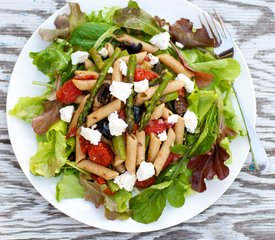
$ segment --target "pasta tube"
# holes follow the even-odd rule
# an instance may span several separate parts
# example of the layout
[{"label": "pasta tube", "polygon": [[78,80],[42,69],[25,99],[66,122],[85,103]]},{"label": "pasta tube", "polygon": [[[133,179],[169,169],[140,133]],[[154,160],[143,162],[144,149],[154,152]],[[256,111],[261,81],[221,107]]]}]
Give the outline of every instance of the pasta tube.
[{"label": "pasta tube", "polygon": [[145,133],[144,131],[140,131],[139,133],[139,130],[136,134],[137,142],[137,153],[136,164],[137,166],[140,165],[141,162],[145,160],[145,154],[146,150],[145,145]]},{"label": "pasta tube", "polygon": [[79,128],[76,133],[76,143],[75,150],[76,148],[75,153],[75,159],[77,165],[81,160],[82,160],[86,158],[86,154],[83,153],[81,149],[80,141],[79,137],[80,139],[80,128]]},{"label": "pasta tube", "polygon": [[178,116],[178,122],[175,124],[174,129],[176,135],[175,144],[182,144],[184,139],[184,130],[185,126],[184,119],[182,117]]},{"label": "pasta tube", "polygon": [[126,155],[125,166],[128,172],[130,172],[133,176],[136,172],[136,165],[137,147],[137,139],[135,135],[131,134],[126,134]]},{"label": "pasta tube", "polygon": [[151,133],[150,136],[150,140],[148,152],[147,161],[150,162],[154,162],[155,159],[159,151],[161,144],[161,142],[159,138],[153,133]]},{"label": "pasta tube", "polygon": [[158,119],[161,117],[165,108],[165,104],[163,103],[159,105],[155,108],[155,109],[151,116],[151,120]]}]

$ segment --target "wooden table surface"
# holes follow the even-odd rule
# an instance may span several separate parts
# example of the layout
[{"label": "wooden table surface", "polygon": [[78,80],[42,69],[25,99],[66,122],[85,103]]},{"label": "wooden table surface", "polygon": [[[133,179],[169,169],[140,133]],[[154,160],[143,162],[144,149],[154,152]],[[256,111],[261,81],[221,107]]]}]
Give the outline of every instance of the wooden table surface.
[{"label": "wooden table surface", "polygon": [[[207,210],[187,222],[165,230],[139,234],[115,233],[93,228],[80,223],[66,216],[57,210],[41,197],[31,185],[21,170],[14,155],[9,139],[6,122],[5,106],[10,76],[17,57],[34,30],[49,16],[65,4],[66,0],[0,0],[0,123],[0,227],[0,239],[138,239],[269,239],[275,239],[275,168],[273,164],[271,173],[261,177],[249,174],[247,168],[252,157],[247,158],[246,163],[236,180],[221,198]],[[257,102],[257,118],[256,129],[263,143],[272,162],[275,163],[275,120],[275,73],[275,0],[192,0],[192,2],[209,11],[214,7],[221,14],[240,48],[250,68],[254,80]]]}]

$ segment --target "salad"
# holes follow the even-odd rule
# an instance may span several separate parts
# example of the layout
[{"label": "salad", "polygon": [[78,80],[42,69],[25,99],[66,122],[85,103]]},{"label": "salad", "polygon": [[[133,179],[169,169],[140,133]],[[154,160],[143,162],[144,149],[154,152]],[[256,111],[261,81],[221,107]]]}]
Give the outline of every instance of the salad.
[{"label": "salad", "polygon": [[110,220],[118,219],[123,220],[130,218],[138,222],[147,224],[158,220],[167,203],[176,208],[183,206],[188,195],[206,191],[205,180],[216,178],[223,181],[229,174],[229,165],[231,161],[230,141],[244,132],[239,123],[232,104],[232,84],[240,73],[240,64],[232,58],[217,59],[213,50],[218,44],[216,40],[208,34],[204,27],[196,29],[188,19],[182,18],[172,24],[157,16],[155,18],[140,8],[136,2],[130,0],[126,8],[113,7],[88,14],[81,11],[79,4],[69,3],[71,13],[58,16],[55,21],[56,29],[38,29],[42,39],[51,43],[46,49],[29,54],[38,70],[49,77],[48,83],[37,81],[32,84],[45,87],[45,91],[41,96],[29,97],[21,97],[9,114],[31,123],[38,142],[37,153],[31,157],[29,164],[31,173],[38,176],[59,178],[56,188],[56,201],[72,198],[83,198],[94,203],[95,207],[104,206],[106,218]]}]

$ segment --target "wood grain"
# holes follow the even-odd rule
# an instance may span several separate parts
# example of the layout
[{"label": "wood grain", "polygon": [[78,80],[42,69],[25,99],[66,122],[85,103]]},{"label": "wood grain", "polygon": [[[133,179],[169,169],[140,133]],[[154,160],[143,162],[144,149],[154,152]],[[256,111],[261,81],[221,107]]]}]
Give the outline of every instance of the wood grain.
[{"label": "wood grain", "polygon": [[[1,194],[0,207],[0,239],[144,239],[244,239],[275,239],[275,168],[273,163],[271,174],[261,177],[249,174],[247,168],[251,159],[250,155],[243,169],[236,180],[223,196],[211,207],[186,223],[165,230],[148,233],[133,234],[109,232],[83,225],[61,213],[49,204],[37,193],[28,181],[19,167],[10,144],[6,123],[5,110],[6,98],[9,80],[16,59],[27,40],[35,29],[50,15],[65,4],[65,0],[8,0],[0,0],[0,92],[0,178],[1,182],[0,189]],[[241,49],[250,68],[254,80],[257,102],[257,120],[256,129],[260,136],[272,162],[275,163],[275,140],[274,136],[275,130],[275,77],[274,73],[275,61],[275,16],[275,0],[192,0],[191,2],[209,11],[214,7],[222,16]]]}]

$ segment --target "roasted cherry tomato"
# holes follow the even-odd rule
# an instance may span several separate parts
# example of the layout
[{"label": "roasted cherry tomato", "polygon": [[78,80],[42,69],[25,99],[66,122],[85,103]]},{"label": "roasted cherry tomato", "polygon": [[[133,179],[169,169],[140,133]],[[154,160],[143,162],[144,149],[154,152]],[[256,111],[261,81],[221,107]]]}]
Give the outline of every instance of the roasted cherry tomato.
[{"label": "roasted cherry tomato", "polygon": [[105,179],[104,179],[100,177],[96,177],[96,180],[98,184],[103,185],[101,184],[106,184],[106,183]]},{"label": "roasted cherry tomato", "polygon": [[116,192],[112,192],[108,187],[104,189],[103,192],[107,195],[114,195],[115,193]]},{"label": "roasted cherry tomato", "polygon": [[162,119],[156,119],[158,120],[153,120],[149,121],[149,122],[144,129],[145,133],[149,135],[151,133],[159,134],[160,133],[171,127],[172,127],[172,125],[167,123]]},{"label": "roasted cherry tomato", "polygon": [[152,176],[152,177],[146,180],[142,181],[136,181],[135,186],[138,188],[142,188],[140,189],[146,188],[154,184],[155,182],[155,176]]},{"label": "roasted cherry tomato", "polygon": [[90,142],[83,137],[81,136],[79,136],[79,139],[81,150],[85,155],[87,153],[88,147],[90,144]]},{"label": "roasted cherry tomato", "polygon": [[124,107],[123,109],[122,107],[118,113],[118,117],[124,120],[126,119],[126,115]]},{"label": "roasted cherry tomato", "polygon": [[74,84],[72,80],[68,80],[70,81],[65,82],[63,86],[58,90],[56,96],[58,101],[62,103],[68,104],[74,102],[78,96],[80,96],[82,93],[82,91],[77,88]]},{"label": "roasted cherry tomato", "polygon": [[102,142],[101,142],[97,145],[89,144],[88,149],[87,147],[88,153],[88,154],[91,160],[96,163],[103,166],[107,166],[111,164],[112,160],[114,159],[114,155],[110,147],[106,143]]},{"label": "roasted cherry tomato", "polygon": [[162,169],[163,170],[167,168],[170,164],[176,161],[180,158],[180,155],[174,153],[170,153]]},{"label": "roasted cherry tomato", "polygon": [[150,81],[154,79],[159,76],[158,74],[153,71],[149,69],[141,68],[136,68],[135,72],[134,81],[138,82],[144,80],[145,78],[149,80]]}]

